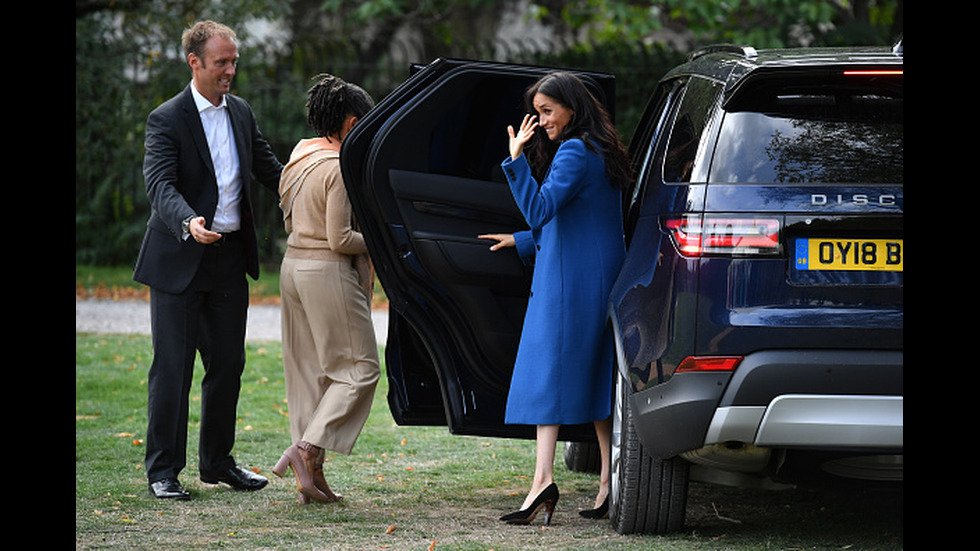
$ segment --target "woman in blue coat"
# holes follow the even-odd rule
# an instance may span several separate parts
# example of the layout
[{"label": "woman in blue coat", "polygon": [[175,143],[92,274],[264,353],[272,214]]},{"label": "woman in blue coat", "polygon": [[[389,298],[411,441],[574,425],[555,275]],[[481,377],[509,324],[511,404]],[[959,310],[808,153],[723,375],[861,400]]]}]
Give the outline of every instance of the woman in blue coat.
[{"label": "woman in blue coat", "polygon": [[614,344],[606,322],[608,296],[626,255],[623,234],[621,191],[630,181],[629,159],[605,110],[579,78],[569,73],[553,73],[541,79],[527,91],[528,107],[539,115],[526,115],[518,131],[509,126],[510,156],[502,165],[514,197],[531,230],[523,232],[480,236],[498,241],[491,248],[515,246],[522,259],[535,259],[531,292],[507,402],[506,423],[536,425],[537,450],[534,482],[520,510],[500,518],[511,523],[529,523],[543,507],[548,524],[559,494],[552,475],[559,427],[563,424],[595,423],[603,461],[595,509],[581,512],[586,517],[603,517],[607,511],[611,399],[614,363]]}]

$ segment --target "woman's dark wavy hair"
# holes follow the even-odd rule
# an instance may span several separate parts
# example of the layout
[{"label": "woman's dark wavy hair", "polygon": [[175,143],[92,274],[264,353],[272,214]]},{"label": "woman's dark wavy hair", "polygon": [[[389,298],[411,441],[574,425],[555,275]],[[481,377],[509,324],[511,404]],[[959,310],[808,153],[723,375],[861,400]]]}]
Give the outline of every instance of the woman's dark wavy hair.
[{"label": "woman's dark wavy hair", "polygon": [[368,93],[358,86],[333,75],[324,74],[314,77],[319,80],[307,91],[307,122],[319,137],[325,137],[331,134],[339,134],[346,119],[352,115],[360,119],[374,106],[374,100]]},{"label": "woman's dark wavy hair", "polygon": [[552,142],[540,128],[529,145],[528,158],[535,175],[541,178],[546,172],[557,150],[557,145],[564,140],[581,138],[589,149],[602,154],[605,159],[607,176],[616,189],[625,190],[631,181],[632,172],[627,151],[621,142],[607,110],[588,89],[582,80],[573,74],[565,72],[555,72],[542,77],[525,92],[525,100],[528,112],[534,113],[533,99],[536,94],[540,93],[553,99],[573,111],[574,115],[556,141]]}]

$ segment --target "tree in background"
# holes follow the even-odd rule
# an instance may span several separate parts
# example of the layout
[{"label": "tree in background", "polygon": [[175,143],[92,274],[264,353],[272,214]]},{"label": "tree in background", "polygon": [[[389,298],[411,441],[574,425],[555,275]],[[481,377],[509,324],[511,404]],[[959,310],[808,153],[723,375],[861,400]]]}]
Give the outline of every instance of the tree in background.
[{"label": "tree in background", "polygon": [[[76,0],[76,81],[75,210],[76,264],[132,264],[148,214],[141,170],[145,118],[151,110],[185,86],[190,77],[179,46],[180,31],[197,19],[211,18],[235,27],[243,44],[235,90],[250,100],[266,135],[282,160],[296,140],[306,132],[303,103],[313,75],[328,71],[360,84],[379,100],[407,77],[410,62],[427,62],[439,56],[544,64],[618,73],[617,121],[626,137],[656,79],[680,55],[706,42],[733,42],[765,47],[870,44],[889,44],[901,33],[904,0],[225,0]],[[282,223],[275,200],[260,193],[255,206],[263,253],[268,261],[278,261]]]},{"label": "tree in background", "polygon": [[370,30],[365,37],[366,49],[377,54],[384,50],[384,41],[406,27],[423,28],[434,47],[439,40],[448,45],[470,37],[487,38],[498,30],[506,15],[516,10],[550,30],[566,44],[600,44],[622,41],[661,41],[690,46],[707,42],[727,42],[749,44],[759,48],[805,47],[822,45],[889,44],[902,32],[904,0],[509,0],[501,2],[489,0],[301,0],[295,4],[309,4],[313,9],[295,10],[305,14],[296,30],[300,30],[310,12],[329,17],[340,33],[360,28]]}]

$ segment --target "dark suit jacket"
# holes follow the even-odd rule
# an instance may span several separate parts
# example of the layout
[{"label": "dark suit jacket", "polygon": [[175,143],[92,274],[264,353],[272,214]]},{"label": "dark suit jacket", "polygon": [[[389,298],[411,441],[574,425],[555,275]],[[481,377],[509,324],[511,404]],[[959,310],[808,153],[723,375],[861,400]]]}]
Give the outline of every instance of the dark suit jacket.
[{"label": "dark suit jacket", "polygon": [[[144,238],[134,271],[134,279],[156,289],[171,293],[182,292],[194,276],[205,247],[191,238],[183,239],[182,221],[192,215],[204,216],[207,228],[211,226],[218,200],[217,183],[202,124],[190,88],[192,84],[151,112],[147,120],[143,172],[151,210]],[[243,194],[241,205],[242,232],[247,260],[247,274],[256,279],[259,273],[256,238],[250,196],[252,178],[277,194],[282,166],[261,134],[250,106],[241,98],[228,94],[226,98],[240,162]]]}]

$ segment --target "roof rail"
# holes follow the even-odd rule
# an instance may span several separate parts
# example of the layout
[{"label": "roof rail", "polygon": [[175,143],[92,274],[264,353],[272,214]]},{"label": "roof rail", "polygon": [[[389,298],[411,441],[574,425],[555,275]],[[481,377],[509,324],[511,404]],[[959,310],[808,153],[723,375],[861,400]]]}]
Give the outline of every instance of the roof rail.
[{"label": "roof rail", "polygon": [[687,56],[688,61],[710,54],[717,53],[730,53],[740,55],[748,59],[756,58],[758,55],[756,49],[750,46],[743,46],[732,44],[717,44],[708,46],[695,50]]}]

